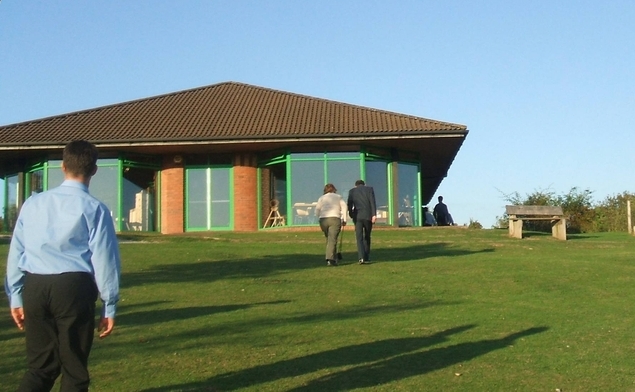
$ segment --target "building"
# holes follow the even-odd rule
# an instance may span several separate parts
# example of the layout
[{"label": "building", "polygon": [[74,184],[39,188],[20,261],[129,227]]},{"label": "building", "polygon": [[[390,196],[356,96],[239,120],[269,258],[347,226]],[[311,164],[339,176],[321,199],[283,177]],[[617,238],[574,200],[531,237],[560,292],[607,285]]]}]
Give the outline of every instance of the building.
[{"label": "building", "polygon": [[333,183],[344,197],[358,178],[375,188],[378,206],[378,224],[401,226],[421,225],[421,206],[428,203],[448,171],[468,132],[466,126],[348,104],[234,82],[226,82],[208,86],[0,127],[0,174],[5,184],[4,230],[11,230],[21,204],[30,195],[58,185],[62,181],[61,156],[64,145],[73,139],[85,139],[94,143],[100,151],[99,170],[91,182],[90,192],[111,207],[117,231],[135,230],[156,231],[167,234],[206,230],[254,231],[268,228],[303,226],[317,224],[311,208],[328,182]]}]

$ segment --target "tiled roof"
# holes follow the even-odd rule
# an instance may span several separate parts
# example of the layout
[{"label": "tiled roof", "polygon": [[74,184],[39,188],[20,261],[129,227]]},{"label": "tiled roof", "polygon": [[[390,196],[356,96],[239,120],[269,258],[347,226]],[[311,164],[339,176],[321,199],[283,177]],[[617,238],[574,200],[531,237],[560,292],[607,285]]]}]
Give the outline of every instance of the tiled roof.
[{"label": "tiled roof", "polygon": [[462,135],[468,134],[466,126],[379,110],[234,82],[226,82],[218,84],[92,109],[0,127],[0,147],[66,143],[71,140],[80,138],[89,140],[95,143],[130,144],[159,141],[164,143],[190,141],[231,140],[272,140],[290,138],[343,137],[376,137],[402,135],[447,134]]}]

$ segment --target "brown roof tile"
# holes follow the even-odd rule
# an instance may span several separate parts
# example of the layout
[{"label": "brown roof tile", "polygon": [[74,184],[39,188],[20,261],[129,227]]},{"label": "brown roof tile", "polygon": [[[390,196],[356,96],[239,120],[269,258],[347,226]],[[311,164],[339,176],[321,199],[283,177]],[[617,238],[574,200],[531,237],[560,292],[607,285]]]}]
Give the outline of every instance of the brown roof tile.
[{"label": "brown roof tile", "polygon": [[467,128],[463,125],[443,122],[327,100],[234,82],[227,82],[93,109],[0,127],[0,146],[4,147],[40,144],[57,144],[80,138],[87,139],[95,143],[135,143],[152,141],[167,142],[173,141],[269,139],[360,136],[369,137],[434,133],[467,134]]}]

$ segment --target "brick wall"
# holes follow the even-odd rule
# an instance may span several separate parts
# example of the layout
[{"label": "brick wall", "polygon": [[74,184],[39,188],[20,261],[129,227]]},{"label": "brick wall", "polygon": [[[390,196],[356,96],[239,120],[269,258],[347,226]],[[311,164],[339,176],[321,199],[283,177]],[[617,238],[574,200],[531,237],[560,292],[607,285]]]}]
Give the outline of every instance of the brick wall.
[{"label": "brick wall", "polygon": [[174,163],[174,155],[164,157],[161,175],[161,233],[166,234],[184,233],[184,179],[185,173],[184,166],[184,162]]},{"label": "brick wall", "polygon": [[258,230],[258,213],[257,209],[258,205],[257,196],[257,160],[255,154],[235,154],[233,162],[234,184],[234,231],[254,231]]}]

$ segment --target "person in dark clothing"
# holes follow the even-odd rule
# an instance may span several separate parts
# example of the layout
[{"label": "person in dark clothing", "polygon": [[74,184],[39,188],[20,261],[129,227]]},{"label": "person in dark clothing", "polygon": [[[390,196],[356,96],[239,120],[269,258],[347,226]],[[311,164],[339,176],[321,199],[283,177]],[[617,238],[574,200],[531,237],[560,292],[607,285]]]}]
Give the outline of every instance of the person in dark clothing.
[{"label": "person in dark clothing", "polygon": [[347,204],[349,214],[355,225],[355,229],[359,264],[370,264],[370,251],[372,226],[376,221],[376,203],[374,191],[372,187],[366,186],[364,180],[357,180],[354,187],[349,191]]},{"label": "person in dark clothing", "polygon": [[433,212],[434,217],[436,220],[438,226],[446,226],[453,225],[453,221],[448,209],[447,205],[443,203],[443,196],[438,196],[438,204],[435,205]]}]

